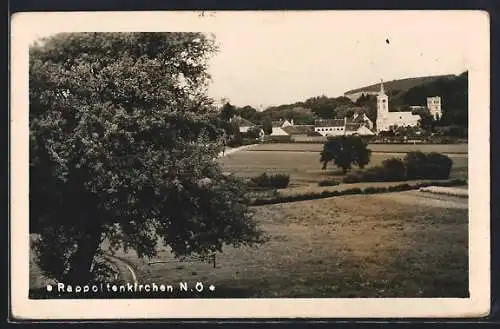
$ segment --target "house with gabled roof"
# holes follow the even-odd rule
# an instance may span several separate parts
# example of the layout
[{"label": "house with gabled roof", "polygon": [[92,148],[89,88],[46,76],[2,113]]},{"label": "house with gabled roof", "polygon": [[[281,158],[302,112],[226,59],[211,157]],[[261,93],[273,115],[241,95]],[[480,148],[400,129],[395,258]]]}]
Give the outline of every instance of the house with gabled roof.
[{"label": "house with gabled roof", "polygon": [[[358,135],[363,136],[370,136],[375,134],[371,129],[370,125],[371,121],[364,114],[362,115],[355,113],[352,118],[336,119],[330,119],[316,120],[315,122],[314,131],[324,136]],[[365,120],[365,116],[367,120]]]},{"label": "house with gabled roof", "polygon": [[257,125],[250,121],[246,119],[239,116],[234,116],[234,117],[230,119],[230,122],[235,124],[238,125],[239,129],[239,130],[241,133],[245,133],[249,131],[252,128],[257,127]]}]

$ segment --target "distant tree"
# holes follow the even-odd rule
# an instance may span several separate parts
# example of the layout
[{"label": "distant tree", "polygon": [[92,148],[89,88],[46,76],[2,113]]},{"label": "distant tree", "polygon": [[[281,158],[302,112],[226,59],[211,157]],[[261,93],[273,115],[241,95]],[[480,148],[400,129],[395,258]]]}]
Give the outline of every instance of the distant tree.
[{"label": "distant tree", "polygon": [[304,103],[306,107],[311,108],[314,114],[323,119],[331,119],[337,117],[337,108],[342,107],[347,107],[356,105],[348,98],[343,96],[335,98],[330,98],[324,95],[323,96],[308,98]]},{"label": "distant tree", "polygon": [[40,236],[34,245],[37,262],[45,275],[68,284],[86,283],[95,279],[99,268],[95,265],[103,251],[101,242],[108,241],[111,249],[134,249],[140,257],[156,255],[158,244],[168,246],[175,256],[221,251],[224,245],[256,244],[262,241],[262,234],[248,207],[244,183],[236,178],[224,175],[215,159],[222,148],[222,132],[216,110],[205,93],[208,80],[207,59],[216,50],[212,38],[200,33],[71,33],[54,35],[29,49],[30,201],[30,230]]},{"label": "distant tree", "polygon": [[362,94],[362,95],[356,102],[356,106],[363,107],[365,112],[367,116],[374,124],[376,123],[377,115],[377,103],[376,96],[372,95],[368,95]]},{"label": "distant tree", "polygon": [[261,112],[257,111],[256,109],[248,105],[243,107],[236,109],[236,114],[243,118],[248,120],[256,124],[260,124],[262,119],[261,118]]},{"label": "distant tree", "polygon": [[251,127],[247,132],[243,134],[243,137],[248,138],[253,140],[259,138],[260,136],[261,128],[257,126],[253,127]]},{"label": "distant tree", "polygon": [[326,169],[328,162],[333,161],[334,164],[342,169],[344,174],[351,169],[352,165],[356,165],[361,168],[363,168],[369,163],[371,152],[367,147],[367,143],[359,136],[337,136],[328,138],[327,142],[325,142],[323,149],[320,155],[320,160],[323,164],[322,169]]},{"label": "distant tree", "polygon": [[412,113],[419,115],[420,116],[419,123],[420,127],[424,130],[429,133],[433,132],[437,122],[428,109],[420,109],[422,110],[417,110]]},{"label": "distant tree", "polygon": [[228,102],[229,103],[224,104],[222,108],[220,113],[221,117],[222,118],[227,121],[228,121],[234,117],[236,113],[236,108]]},{"label": "distant tree", "polygon": [[268,135],[272,134],[272,130],[273,126],[272,127],[272,122],[267,116],[263,121],[263,127],[264,133]]},{"label": "distant tree", "polygon": [[440,96],[441,98],[443,116],[441,120],[443,125],[449,125],[454,124],[464,127],[468,127],[468,72],[465,72],[455,77],[443,77],[424,84],[413,87],[408,90],[400,97],[404,104],[425,104],[427,96]]}]

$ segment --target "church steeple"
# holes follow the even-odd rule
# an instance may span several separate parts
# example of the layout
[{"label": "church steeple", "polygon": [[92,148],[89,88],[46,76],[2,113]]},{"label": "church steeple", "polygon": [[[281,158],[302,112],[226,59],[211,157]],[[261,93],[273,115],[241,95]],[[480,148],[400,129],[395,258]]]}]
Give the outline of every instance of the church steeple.
[{"label": "church steeple", "polygon": [[383,82],[383,79],[381,79],[380,90],[380,94],[384,95],[385,94]]}]

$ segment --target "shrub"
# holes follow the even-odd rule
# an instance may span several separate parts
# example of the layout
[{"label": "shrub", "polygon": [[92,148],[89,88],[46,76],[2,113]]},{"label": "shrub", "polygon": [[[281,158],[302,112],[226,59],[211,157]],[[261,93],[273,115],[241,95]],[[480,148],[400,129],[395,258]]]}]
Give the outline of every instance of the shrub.
[{"label": "shrub", "polygon": [[388,189],[385,187],[368,187],[363,190],[363,193],[368,194],[380,193],[387,192]]},{"label": "shrub", "polygon": [[270,188],[284,188],[288,186],[291,177],[287,174],[272,174],[268,175],[267,173],[262,173],[261,175],[254,177],[250,179],[250,185],[261,187]]},{"label": "shrub", "polygon": [[427,178],[434,179],[448,179],[450,174],[451,169],[453,162],[448,156],[436,152],[432,152],[427,155],[427,161],[426,168]]},{"label": "shrub", "polygon": [[384,167],[378,166],[374,167],[369,168],[365,171],[360,174],[360,181],[369,182],[387,181],[391,179],[389,179],[389,175],[387,171]]},{"label": "shrub", "polygon": [[422,152],[408,152],[405,158],[404,163],[406,167],[406,174],[408,179],[448,179],[450,174],[453,161],[447,156],[439,153],[433,152],[426,154]]},{"label": "shrub", "polygon": [[388,189],[388,191],[393,192],[402,191],[406,191],[416,187],[413,187],[407,184],[401,184],[394,186],[390,186]]},{"label": "shrub", "polygon": [[352,189],[348,189],[341,191],[340,190],[340,195],[346,195],[357,194],[361,194],[362,192],[363,191],[359,188],[350,188]]},{"label": "shrub", "polygon": [[341,183],[335,180],[323,180],[318,183],[318,186],[336,186],[340,184]]},{"label": "shrub", "polygon": [[386,175],[386,179],[389,180],[393,181],[404,180],[406,177],[406,170],[404,162],[400,159],[396,158],[391,158],[383,161],[382,165],[385,170],[384,174]]},{"label": "shrub", "polygon": [[344,183],[356,183],[361,182],[363,178],[360,172],[354,172],[356,173],[351,173],[344,177],[343,180]]},{"label": "shrub", "polygon": [[244,138],[243,137],[241,144],[242,145],[251,145],[256,143],[256,139]]},{"label": "shrub", "polygon": [[425,166],[427,158],[426,154],[422,152],[416,151],[418,152],[408,152],[405,157],[404,162],[406,169],[406,173],[407,179],[425,179],[424,171],[425,173]]}]

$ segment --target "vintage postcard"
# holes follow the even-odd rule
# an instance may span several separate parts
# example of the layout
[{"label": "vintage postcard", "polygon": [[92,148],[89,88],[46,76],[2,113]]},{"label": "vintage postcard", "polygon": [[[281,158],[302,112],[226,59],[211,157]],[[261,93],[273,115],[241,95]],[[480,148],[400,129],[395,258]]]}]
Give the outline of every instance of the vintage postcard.
[{"label": "vintage postcard", "polygon": [[490,313],[489,147],[489,14],[479,11],[228,11],[220,12],[71,12],[20,13],[12,16],[11,43],[11,161],[10,280],[12,315],[17,319],[289,318],[478,317]]}]

